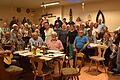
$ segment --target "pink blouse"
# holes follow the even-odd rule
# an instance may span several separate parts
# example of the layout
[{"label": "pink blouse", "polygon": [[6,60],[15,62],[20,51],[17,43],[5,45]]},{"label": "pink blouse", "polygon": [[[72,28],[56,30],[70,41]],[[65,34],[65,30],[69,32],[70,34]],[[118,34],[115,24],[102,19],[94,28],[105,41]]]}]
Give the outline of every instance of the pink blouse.
[{"label": "pink blouse", "polygon": [[61,41],[59,40],[54,41],[50,40],[46,42],[48,49],[53,50],[63,50],[64,49]]}]

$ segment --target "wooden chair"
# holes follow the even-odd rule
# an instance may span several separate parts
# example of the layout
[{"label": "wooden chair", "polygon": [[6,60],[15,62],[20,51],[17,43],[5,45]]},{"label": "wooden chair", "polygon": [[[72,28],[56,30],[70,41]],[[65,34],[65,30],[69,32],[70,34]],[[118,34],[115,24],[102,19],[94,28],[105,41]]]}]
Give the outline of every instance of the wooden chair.
[{"label": "wooden chair", "polygon": [[[75,59],[74,64],[75,62],[74,66],[75,64],[75,69],[74,67],[70,67],[69,63],[70,64],[69,62],[70,58],[68,56],[68,63],[65,65],[69,65],[67,66],[66,67],[61,69],[61,72],[62,80],[64,80],[62,79],[69,80],[71,77],[72,79],[73,80],[74,77],[75,79],[76,80],[76,79],[79,80],[79,77],[78,77],[80,74],[81,66],[77,67],[76,62],[77,58],[76,57],[76,53],[75,55]],[[64,60],[64,62],[65,62],[65,61]],[[81,64],[80,63],[80,65],[81,65]]]},{"label": "wooden chair", "polygon": [[0,55],[0,80],[11,80],[9,79],[10,77],[10,76],[5,70],[5,68],[3,60],[4,59],[3,56]]},{"label": "wooden chair", "polygon": [[106,53],[107,46],[103,45],[99,45],[97,46],[98,50],[98,55],[96,56],[91,56],[90,58],[91,62],[90,60],[89,70],[88,70],[89,72],[93,61],[95,61],[97,70],[98,72],[98,67],[101,66],[99,65],[101,61],[103,66],[103,67],[106,73],[106,69],[104,63],[105,58],[104,57],[105,51]]},{"label": "wooden chair", "polygon": [[24,75],[22,75],[23,69],[22,68],[15,66],[10,66],[7,68],[5,68],[5,65],[3,61],[4,57],[0,55],[0,80],[17,80],[22,76]]},{"label": "wooden chair", "polygon": [[81,52],[77,53],[76,54],[76,66],[80,65],[82,67],[85,63],[84,58],[84,54]]},{"label": "wooden chair", "polygon": [[47,72],[43,72],[42,69],[43,65],[43,61],[38,59],[37,58],[38,61],[37,62],[38,64],[36,68],[35,61],[36,61],[35,57],[31,57],[30,60],[31,64],[32,64],[34,76],[34,80],[38,79],[36,78],[38,77],[42,77],[42,80],[47,80],[46,77],[46,76],[50,75],[50,80],[54,80],[53,79],[52,75],[53,71],[52,69]]}]

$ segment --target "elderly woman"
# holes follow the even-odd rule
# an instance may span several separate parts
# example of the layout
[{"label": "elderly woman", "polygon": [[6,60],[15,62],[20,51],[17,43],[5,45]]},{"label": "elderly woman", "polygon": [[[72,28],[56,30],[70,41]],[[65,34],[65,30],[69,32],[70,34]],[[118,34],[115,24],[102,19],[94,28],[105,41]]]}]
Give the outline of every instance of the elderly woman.
[{"label": "elderly woman", "polygon": [[60,51],[64,50],[62,43],[59,39],[58,41],[57,33],[56,32],[52,32],[51,39],[46,42],[48,49],[53,50],[60,50]]}]

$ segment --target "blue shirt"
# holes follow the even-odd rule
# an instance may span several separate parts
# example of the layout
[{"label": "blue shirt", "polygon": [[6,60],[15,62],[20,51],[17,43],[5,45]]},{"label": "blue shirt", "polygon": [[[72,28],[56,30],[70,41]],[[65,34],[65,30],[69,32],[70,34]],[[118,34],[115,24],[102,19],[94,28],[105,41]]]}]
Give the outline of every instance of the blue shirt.
[{"label": "blue shirt", "polygon": [[75,47],[78,49],[82,49],[85,43],[86,44],[88,42],[88,38],[86,36],[82,36],[82,37],[77,36],[75,39]]}]

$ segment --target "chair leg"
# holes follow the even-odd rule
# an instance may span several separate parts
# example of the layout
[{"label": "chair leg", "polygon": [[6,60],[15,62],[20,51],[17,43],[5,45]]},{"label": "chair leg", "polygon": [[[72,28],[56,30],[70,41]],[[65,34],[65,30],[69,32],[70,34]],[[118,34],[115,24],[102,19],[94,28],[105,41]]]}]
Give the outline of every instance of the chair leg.
[{"label": "chair leg", "polygon": [[[68,80],[70,79],[70,77],[66,77],[65,80]],[[68,79],[66,79],[66,78],[67,78]]]},{"label": "chair leg", "polygon": [[77,75],[77,80],[79,80],[79,77]]},{"label": "chair leg", "polygon": [[62,80],[64,80],[64,78],[65,77],[61,76]]},{"label": "chair leg", "polygon": [[103,60],[102,62],[103,66],[106,74],[107,71]]},{"label": "chair leg", "polygon": [[92,59],[90,62],[88,71],[90,71],[90,70],[92,63]]},{"label": "chair leg", "polygon": [[96,61],[95,60],[96,66],[96,71],[98,71],[98,63],[100,62]]},{"label": "chair leg", "polygon": [[74,80],[76,80],[76,76],[73,76]]},{"label": "chair leg", "polygon": [[45,80],[45,76],[43,76],[43,80]]},{"label": "chair leg", "polygon": [[58,61],[59,70],[59,74],[60,74],[61,66],[60,61]]},{"label": "chair leg", "polygon": [[35,74],[34,79],[35,80],[36,80],[36,76],[37,77]]},{"label": "chair leg", "polygon": [[51,80],[53,80],[52,74],[50,74],[50,76]]},{"label": "chair leg", "polygon": [[72,79],[73,80],[73,77],[75,76],[71,77]]}]

